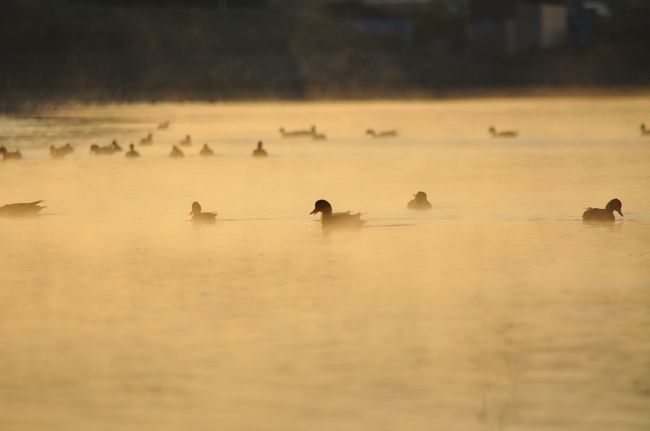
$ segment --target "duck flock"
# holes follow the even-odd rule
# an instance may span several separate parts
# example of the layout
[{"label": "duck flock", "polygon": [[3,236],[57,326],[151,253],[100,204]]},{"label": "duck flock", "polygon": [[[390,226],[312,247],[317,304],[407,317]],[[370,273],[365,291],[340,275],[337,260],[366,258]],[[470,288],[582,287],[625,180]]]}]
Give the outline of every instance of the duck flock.
[{"label": "duck flock", "polygon": [[[335,228],[361,228],[365,223],[361,218],[362,213],[340,212],[333,212],[332,205],[326,200],[320,199],[315,202],[311,215],[320,214],[322,227],[326,229]],[[587,222],[611,223],[616,220],[615,212],[624,217],[622,211],[622,202],[615,198],[608,202],[604,208],[587,208],[582,215],[582,221]],[[24,217],[37,216],[45,206],[40,205],[45,201],[40,200],[32,202],[8,204],[0,207],[0,217]],[[283,138],[309,138],[315,140],[327,140],[326,134],[318,131],[314,125],[309,128],[301,130],[287,130],[282,127],[278,130]],[[203,212],[199,202],[192,202],[190,214],[193,223],[215,223],[217,212]],[[420,211],[426,211],[432,209],[432,204],[428,201],[426,192],[418,191],[406,205],[409,210]],[[98,156],[105,155],[112,155],[124,151],[119,143],[115,140],[103,147],[96,144],[90,145],[90,154]],[[69,143],[59,147],[53,145],[49,147],[50,158],[60,159],[72,154],[76,149]],[[169,154],[171,158],[185,158],[185,152],[179,147],[191,147],[193,143],[191,137],[188,133],[177,145],[173,145]],[[492,138],[515,138],[519,136],[519,132],[515,130],[498,130],[492,126],[487,130]],[[379,131],[369,128],[365,134],[373,138],[397,138],[399,133],[395,130],[387,130]],[[19,150],[11,151],[0,145],[0,153],[3,161],[18,160],[24,158]],[[269,156],[260,140],[252,153],[253,157],[263,158]],[[139,146],[150,146],[154,144],[153,133],[149,133],[139,140]],[[139,158],[140,154],[136,149],[135,145],[131,143],[128,150],[124,154],[126,158]],[[205,142],[198,154],[203,157],[209,157],[214,156],[214,152]],[[640,124],[641,136],[650,136],[650,129],[646,128],[645,124]],[[157,125],[158,130],[167,130],[170,125],[170,121],[165,121]]]}]

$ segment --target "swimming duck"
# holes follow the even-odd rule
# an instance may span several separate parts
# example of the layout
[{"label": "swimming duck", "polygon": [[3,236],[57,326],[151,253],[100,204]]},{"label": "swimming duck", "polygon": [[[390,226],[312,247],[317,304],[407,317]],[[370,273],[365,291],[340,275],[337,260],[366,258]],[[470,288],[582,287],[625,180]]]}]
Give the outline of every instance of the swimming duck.
[{"label": "swimming duck", "polygon": [[376,132],[372,129],[367,129],[366,134],[371,136],[374,138],[378,138],[397,137],[397,134],[398,135],[396,130],[389,130],[378,132]]},{"label": "swimming duck", "polygon": [[645,125],[646,124],[641,124],[640,127],[641,135],[644,136],[650,136],[650,129],[647,129]]},{"label": "swimming duck", "polygon": [[331,228],[335,227],[346,228],[361,228],[365,222],[360,219],[361,214],[359,213],[351,214],[350,211],[337,213],[333,213],[331,204],[327,201],[322,199],[315,202],[314,208],[310,213],[310,215],[321,213],[321,222],[323,228]]},{"label": "swimming duck", "polygon": [[11,217],[15,217],[36,216],[46,206],[39,206],[38,204],[43,203],[42,199],[37,201],[28,203],[20,203],[8,204],[0,207],[0,216]]},{"label": "swimming duck", "polygon": [[592,208],[590,207],[583,213],[582,218],[584,222],[614,222],[615,220],[614,211],[618,212],[624,218],[622,211],[622,202],[618,199],[611,199],[607,204],[605,209],[597,208]]},{"label": "swimming duck", "polygon": [[170,157],[175,158],[182,158],[185,156],[183,152],[178,147],[174,146],[173,147],[171,151],[170,156]]},{"label": "swimming duck", "polygon": [[136,158],[140,157],[140,154],[135,150],[134,145],[135,144],[130,144],[129,146],[129,150],[125,155],[125,157],[130,158]]},{"label": "swimming duck", "polygon": [[493,127],[489,127],[489,133],[493,136],[491,137],[508,138],[513,138],[518,136],[518,132],[516,131],[508,130],[502,131],[498,131]]},{"label": "swimming duck", "polygon": [[140,140],[139,145],[145,146],[154,144],[153,143],[153,137],[152,133],[149,133],[148,135],[141,139]]},{"label": "swimming duck", "polygon": [[96,144],[92,144],[90,148],[90,152],[91,154],[100,155],[110,155],[114,153],[115,151],[113,147],[112,146],[102,147]]},{"label": "swimming duck", "polygon": [[316,129],[316,128],[313,124],[310,129],[306,130],[304,130],[286,131],[282,126],[279,130],[283,138],[300,137],[312,137],[317,134]]},{"label": "swimming duck", "polygon": [[407,207],[408,209],[419,210],[428,210],[432,208],[431,202],[428,202],[426,192],[420,191],[413,195],[414,199],[408,202]]},{"label": "swimming duck", "polygon": [[122,147],[120,146],[116,140],[113,140],[110,146],[110,147],[114,152],[118,152],[122,151]]},{"label": "swimming duck", "polygon": [[209,148],[207,143],[205,143],[200,152],[200,156],[207,157],[213,156],[214,154],[213,150],[210,148]]},{"label": "swimming duck", "polygon": [[267,157],[268,155],[268,153],[262,148],[263,144],[262,141],[259,141],[257,145],[257,149],[254,150],[252,154],[253,157]]},{"label": "swimming duck", "polygon": [[158,124],[158,129],[159,129],[163,130],[168,128],[170,124],[170,122],[169,121],[165,121]]},{"label": "swimming duck", "polygon": [[207,212],[203,212],[200,204],[196,200],[192,205],[192,209],[189,215],[192,215],[192,221],[196,223],[214,223],[217,213]]},{"label": "swimming duck", "polygon": [[188,146],[192,145],[192,140],[190,135],[188,133],[185,138],[180,141],[179,145],[184,146]]},{"label": "swimming duck", "polygon": [[53,158],[62,158],[74,152],[74,148],[72,147],[70,143],[66,143],[66,144],[58,148],[56,146],[52,145],[50,147],[50,156]]},{"label": "swimming duck", "polygon": [[18,150],[17,150],[13,152],[9,152],[4,146],[0,146],[0,154],[2,154],[3,161],[4,160],[17,160],[22,159],[22,155],[20,151]]}]

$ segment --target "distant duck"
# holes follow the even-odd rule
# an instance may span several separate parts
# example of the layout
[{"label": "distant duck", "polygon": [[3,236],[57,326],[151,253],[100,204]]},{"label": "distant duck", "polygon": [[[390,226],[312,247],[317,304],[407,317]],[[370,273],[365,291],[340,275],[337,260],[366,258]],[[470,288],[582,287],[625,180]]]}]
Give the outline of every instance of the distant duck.
[{"label": "distant duck", "polygon": [[316,128],[313,124],[310,129],[306,130],[301,130],[287,131],[282,126],[279,130],[283,138],[300,137],[312,137],[317,134],[316,129]]},{"label": "distant duck", "polygon": [[192,221],[196,223],[214,223],[217,213],[207,212],[203,212],[200,204],[197,201],[193,202],[191,212],[188,214],[192,216]]},{"label": "distant duck", "polygon": [[0,146],[0,154],[2,154],[3,161],[4,160],[19,160],[23,158],[22,153],[18,150],[17,150],[13,152],[9,152],[4,146]]},{"label": "distant duck", "polygon": [[68,143],[58,148],[52,144],[49,148],[50,152],[50,157],[53,158],[57,159],[62,158],[74,152],[74,148]]},{"label": "distant duck", "polygon": [[169,121],[165,121],[158,124],[158,129],[159,129],[163,130],[168,128],[170,126],[170,122]]},{"label": "distant duck", "polygon": [[114,149],[112,145],[105,147],[101,147],[97,144],[93,144],[90,148],[90,153],[96,155],[109,155],[113,154],[116,150]]},{"label": "distant duck", "polygon": [[263,150],[263,145],[262,141],[259,141],[257,145],[257,148],[253,151],[252,156],[255,157],[267,157],[268,155],[264,148]]},{"label": "distant duck", "polygon": [[113,140],[110,146],[111,149],[115,152],[120,152],[122,151],[122,147],[120,146],[116,140]]},{"label": "distant duck", "polygon": [[207,143],[205,143],[200,151],[200,156],[206,157],[210,157],[214,155],[214,153],[212,149],[210,148],[209,147]]},{"label": "distant duck", "polygon": [[185,138],[181,140],[179,144],[182,146],[191,146],[192,144],[192,140],[190,135],[188,133]]},{"label": "distant duck", "polygon": [[414,199],[408,202],[407,207],[408,209],[417,210],[428,210],[432,208],[431,203],[427,200],[427,196],[425,192],[420,191],[413,195]]},{"label": "distant duck", "polygon": [[590,207],[583,213],[582,218],[584,222],[614,222],[616,218],[615,219],[614,211],[618,212],[622,218],[623,216],[622,209],[622,202],[618,199],[611,199],[607,204],[605,209],[597,208],[592,208]]},{"label": "distant duck", "polygon": [[145,146],[152,145],[153,143],[153,135],[154,134],[150,133],[148,135],[141,139],[140,140],[139,145]]},{"label": "distant duck", "polygon": [[513,138],[518,136],[518,132],[513,130],[497,131],[494,127],[490,127],[489,129],[489,133],[490,133],[492,137],[505,138]]},{"label": "distant duck", "polygon": [[0,216],[9,217],[19,217],[36,216],[46,206],[39,206],[38,204],[43,203],[42,199],[37,201],[28,203],[20,203],[8,204],[0,207]]},{"label": "distant duck", "polygon": [[350,211],[337,213],[333,213],[331,204],[325,200],[319,200],[315,202],[315,206],[310,215],[321,213],[321,223],[323,228],[361,228],[365,222],[360,219],[361,214],[359,213],[351,214]]},{"label": "distant duck", "polygon": [[396,130],[388,130],[384,131],[376,132],[372,129],[367,129],[366,134],[371,136],[374,138],[380,138],[395,137],[399,136]]},{"label": "distant duck", "polygon": [[185,156],[182,150],[180,150],[177,146],[173,146],[173,147],[170,153],[170,157],[173,158],[182,158]]},{"label": "distant duck", "polygon": [[640,127],[641,135],[644,136],[650,136],[650,129],[647,129],[645,125],[646,124],[641,124]]},{"label": "distant duck", "polygon": [[135,150],[134,145],[135,144],[130,144],[129,146],[129,150],[125,155],[125,157],[130,158],[136,158],[140,157],[140,154]]}]

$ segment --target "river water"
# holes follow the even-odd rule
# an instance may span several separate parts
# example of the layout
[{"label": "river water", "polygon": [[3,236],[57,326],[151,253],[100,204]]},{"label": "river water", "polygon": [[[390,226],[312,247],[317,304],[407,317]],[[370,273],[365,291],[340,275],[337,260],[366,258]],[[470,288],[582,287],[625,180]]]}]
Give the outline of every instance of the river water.
[{"label": "river water", "polygon": [[[0,117],[0,144],[22,150],[25,160],[0,163],[0,204],[44,199],[47,207],[38,218],[0,220],[0,429],[5,430],[350,430],[650,430],[650,138],[640,137],[639,123],[650,123],[650,98],[603,98],[531,98],[412,102],[187,104],[85,106],[54,109],[23,117]],[[361,211],[367,223],[360,231],[322,232],[318,218],[308,214],[318,198],[328,199],[337,211]],[[153,146],[139,148],[141,159],[88,155],[88,146],[118,140],[124,147],[153,131]],[[606,226],[584,225],[579,219],[586,206],[602,207],[614,196],[622,200],[625,219]],[[328,135],[328,140],[282,139],[277,128],[306,128],[313,125]],[[193,225],[188,214],[193,200],[219,214],[214,225]],[[420,190],[427,192],[434,209],[422,214],[406,210],[406,203]],[[46,148],[68,142],[77,147],[74,155],[62,160],[50,160]],[[194,141],[183,160],[171,160],[168,151],[188,133]],[[486,131],[490,126],[518,129],[517,139],[492,139]],[[397,139],[373,139],[363,134],[367,128],[399,130]],[[249,155],[261,139],[271,157],[256,160]],[[196,156],[205,141],[216,151],[213,159]],[[157,123],[170,120],[169,130],[157,130]]]}]

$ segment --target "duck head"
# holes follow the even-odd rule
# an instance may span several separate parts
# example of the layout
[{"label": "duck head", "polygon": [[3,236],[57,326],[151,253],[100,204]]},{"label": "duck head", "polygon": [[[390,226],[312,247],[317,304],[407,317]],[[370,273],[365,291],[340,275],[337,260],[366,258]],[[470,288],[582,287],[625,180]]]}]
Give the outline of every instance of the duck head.
[{"label": "duck head", "polygon": [[192,205],[192,209],[189,215],[201,214],[201,210],[202,210],[201,206],[196,200]]},{"label": "duck head", "polygon": [[372,129],[367,129],[366,132],[367,136],[368,135],[374,136],[375,135],[375,131]]},{"label": "duck head", "polygon": [[131,151],[135,151],[134,146],[134,144],[130,144],[129,147]]},{"label": "duck head", "polygon": [[0,149],[0,154],[4,154],[3,155],[7,153],[7,149],[3,146],[1,146]]},{"label": "duck head", "polygon": [[99,146],[96,144],[92,144],[90,147],[90,151],[91,153],[95,153],[99,151]]},{"label": "duck head", "polygon": [[425,192],[421,191],[420,191],[413,195],[414,196],[416,201],[419,202],[426,202],[427,200],[427,196]]},{"label": "duck head", "polygon": [[616,211],[617,212],[622,216],[620,217],[624,217],[624,216],[622,212],[622,202],[618,199],[613,199],[607,203],[606,208],[607,211],[612,212]]},{"label": "duck head", "polygon": [[327,201],[322,199],[315,202],[315,206],[312,212],[310,212],[310,215],[316,214],[320,212],[324,215],[328,215],[332,214],[332,208],[331,204]]},{"label": "duck head", "polygon": [[257,149],[260,150],[262,149],[263,143],[262,141],[258,141],[257,145]]},{"label": "duck head", "polygon": [[490,134],[494,134],[496,133],[496,129],[492,126],[488,129]]}]

